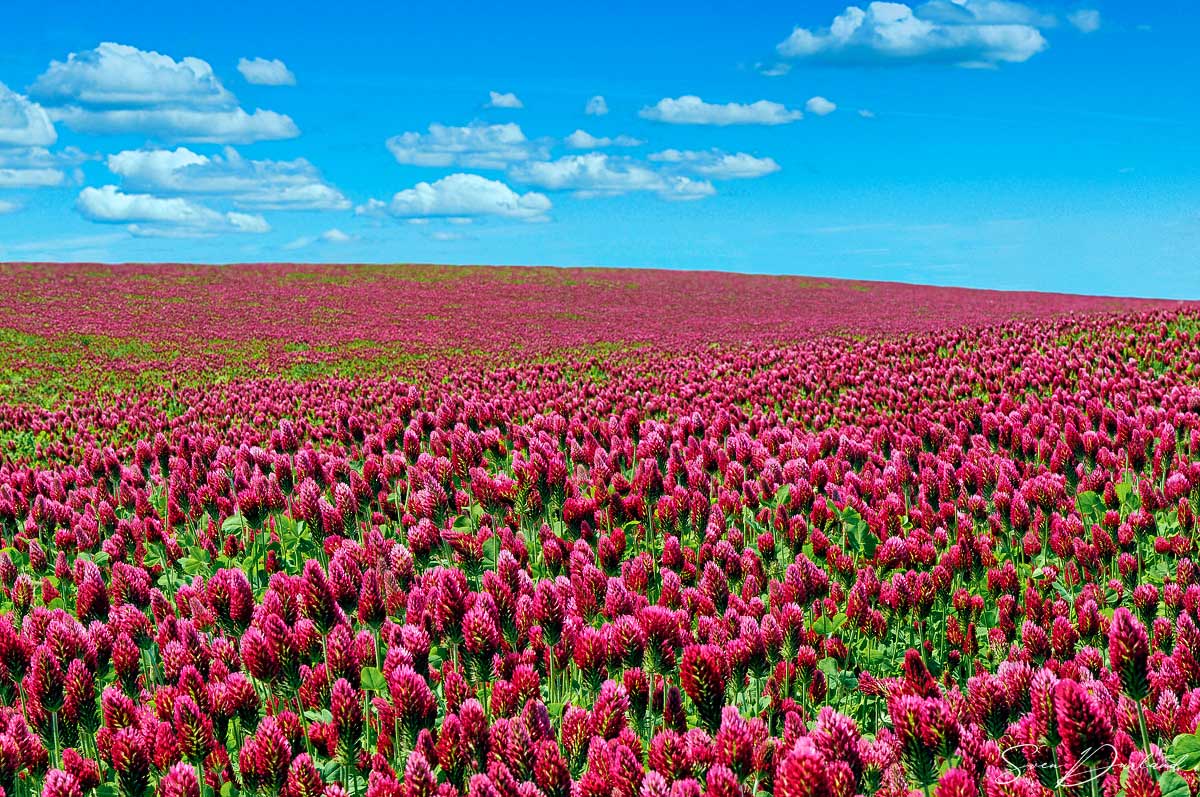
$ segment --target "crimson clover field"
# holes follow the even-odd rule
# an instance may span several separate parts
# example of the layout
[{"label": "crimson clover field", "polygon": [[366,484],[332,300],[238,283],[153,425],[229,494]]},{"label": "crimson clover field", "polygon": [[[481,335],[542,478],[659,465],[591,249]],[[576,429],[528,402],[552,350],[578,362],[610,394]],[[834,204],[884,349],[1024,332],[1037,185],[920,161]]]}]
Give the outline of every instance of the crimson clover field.
[{"label": "crimson clover field", "polygon": [[859,795],[962,797],[1193,797],[1200,763],[1200,305],[696,272],[516,268],[22,265],[0,266],[0,789],[3,795],[493,797],[853,797]]}]

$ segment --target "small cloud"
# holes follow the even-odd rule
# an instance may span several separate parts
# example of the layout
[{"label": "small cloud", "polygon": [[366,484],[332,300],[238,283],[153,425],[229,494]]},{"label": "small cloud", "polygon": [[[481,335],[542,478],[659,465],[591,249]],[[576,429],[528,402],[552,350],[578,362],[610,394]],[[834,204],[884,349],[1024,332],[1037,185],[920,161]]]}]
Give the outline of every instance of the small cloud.
[{"label": "small cloud", "polygon": [[53,152],[43,147],[0,147],[0,188],[38,188],[63,186],[68,180],[64,167],[76,165],[89,158],[73,146]]},{"label": "small cloud", "polygon": [[594,149],[612,146],[623,147],[634,147],[642,145],[644,141],[625,135],[619,135],[614,138],[593,136],[582,129],[578,129],[565,138],[564,142],[573,149]]},{"label": "small cloud", "polygon": [[127,150],[107,157],[108,169],[121,177],[126,187],[139,191],[169,195],[202,194],[227,197],[240,206],[263,209],[294,210],[346,210],[352,204],[338,189],[324,181],[315,167],[303,158],[292,161],[246,160],[232,147],[226,147],[223,155],[203,156],[182,146],[172,150]]},{"label": "small cloud", "polygon": [[599,94],[590,98],[586,104],[585,111],[586,115],[601,116],[608,114],[609,110],[605,98]]},{"label": "small cloud", "polygon": [[347,243],[355,240],[355,237],[347,234],[338,229],[334,228],[324,232],[318,236],[305,236],[294,240],[284,245],[284,249],[292,250],[304,248],[319,243],[327,243],[338,244]]},{"label": "small cloud", "polygon": [[834,112],[837,108],[836,104],[820,96],[814,96],[807,101],[805,107],[807,111],[818,116],[825,116]]},{"label": "small cloud", "polygon": [[682,169],[712,179],[722,180],[731,179],[748,179],[761,177],[779,171],[782,167],[773,159],[756,157],[746,153],[727,154],[719,150],[695,151],[669,149],[648,155],[648,160],[678,165]]},{"label": "small cloud", "polygon": [[768,77],[779,77],[787,75],[791,70],[791,65],[784,62],[776,62],[778,63],[765,64],[761,63],[756,65],[756,70],[762,75]]},{"label": "small cloud", "polygon": [[489,91],[489,101],[485,107],[498,108],[519,109],[525,107],[520,99],[513,93],[499,93],[495,91]]},{"label": "small cloud", "polygon": [[573,191],[580,198],[621,195],[633,192],[652,192],[667,200],[691,200],[713,195],[716,189],[706,180],[700,181],[679,175],[666,175],[626,158],[618,158],[599,152],[563,157],[553,161],[524,164],[510,172],[515,179],[551,190]]},{"label": "small cloud", "polygon": [[1068,22],[1078,30],[1085,34],[1094,32],[1100,28],[1102,23],[1100,11],[1093,9],[1079,9],[1067,15]]},{"label": "small cloud", "polygon": [[111,224],[127,224],[129,231],[135,235],[161,237],[196,237],[225,232],[250,233],[266,233],[271,228],[261,215],[232,212],[223,213],[182,198],[163,198],[145,194],[125,194],[112,184],[101,188],[87,187],[80,192],[75,207],[86,218],[95,222]]},{"label": "small cloud", "polygon": [[1024,62],[1049,46],[1039,28],[1053,26],[1054,19],[1012,0],[930,0],[915,8],[899,2],[871,2],[867,7],[849,6],[825,28],[796,27],[776,48],[781,57],[837,64],[938,62],[972,66],[994,66],[999,64]]},{"label": "small cloud", "polygon": [[856,112],[861,118],[868,119],[872,119],[876,118],[876,114],[872,110],[866,109],[860,109]]},{"label": "small cloud", "polygon": [[435,167],[457,166],[475,169],[502,169],[510,163],[534,159],[545,159],[549,155],[544,147],[527,139],[519,126],[513,123],[490,125],[477,123],[460,127],[433,123],[425,134],[411,131],[389,138],[385,145],[400,164]]},{"label": "small cloud", "polygon": [[694,95],[687,95],[677,98],[663,98],[657,104],[642,109],[638,114],[643,118],[673,124],[710,125],[718,126],[739,125],[778,125],[790,123],[804,117],[801,111],[789,109],[779,103],[763,100],[748,104],[732,102],[724,104],[709,103]]},{"label": "small cloud", "polygon": [[53,145],[57,139],[57,134],[46,110],[26,97],[11,90],[0,81],[0,146],[25,147],[47,147]]},{"label": "small cloud", "polygon": [[[473,217],[494,216],[529,221],[545,221],[547,212],[553,207],[545,195],[534,192],[519,194],[501,181],[491,180],[475,174],[455,173],[433,183],[421,182],[412,188],[397,192],[387,206],[387,212],[401,218],[449,217],[469,219]],[[364,213],[379,211],[381,203],[369,204]]]},{"label": "small cloud", "polygon": [[126,134],[143,133],[161,136],[167,140],[196,143],[223,143],[246,144],[262,141],[287,139],[299,136],[299,130],[290,117],[271,111],[256,109],[250,114],[241,108],[216,111],[166,108],[99,110],[88,110],[76,107],[52,108],[52,117],[78,132],[92,134]]},{"label": "small cloud", "polygon": [[355,207],[355,215],[371,217],[383,217],[386,213],[387,207],[387,203],[377,199],[371,198],[362,204]]},{"label": "small cloud", "polygon": [[430,233],[429,237],[440,242],[449,242],[463,240],[466,236],[458,232],[442,230],[437,230]]},{"label": "small cloud", "polygon": [[0,215],[13,213],[21,209],[21,205],[11,201],[4,200],[0,200]]},{"label": "small cloud", "polygon": [[288,69],[284,62],[278,59],[267,60],[260,57],[252,59],[243,58],[239,59],[237,69],[248,83],[259,85],[282,86],[296,86],[296,76]]}]

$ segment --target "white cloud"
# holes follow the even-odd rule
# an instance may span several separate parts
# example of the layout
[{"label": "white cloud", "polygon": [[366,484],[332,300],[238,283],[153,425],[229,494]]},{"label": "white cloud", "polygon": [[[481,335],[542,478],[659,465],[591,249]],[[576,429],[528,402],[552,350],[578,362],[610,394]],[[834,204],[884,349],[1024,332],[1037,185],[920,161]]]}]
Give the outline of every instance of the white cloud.
[{"label": "white cloud", "polygon": [[514,179],[552,190],[571,190],[579,197],[611,196],[640,191],[653,192],[666,199],[698,199],[714,194],[715,190],[711,183],[676,175],[665,175],[637,163],[623,159],[616,159],[602,153],[564,156],[554,161],[530,163],[513,169],[511,173]]},{"label": "white cloud", "polygon": [[0,188],[34,188],[55,187],[63,184],[65,178],[61,171],[56,169],[17,169],[0,166]]},{"label": "white cloud", "polygon": [[872,110],[866,109],[859,109],[857,112],[860,117],[867,119],[872,119],[876,117],[876,114]]},{"label": "white cloud", "polygon": [[835,62],[941,62],[972,66],[992,66],[1004,62],[1023,62],[1047,47],[1047,43],[1038,27],[1053,24],[1053,19],[1036,13],[1022,4],[995,0],[934,0],[913,10],[908,4],[890,2],[871,2],[865,10],[857,6],[849,6],[826,28],[816,30],[798,27],[776,47],[781,56]]},{"label": "white cloud", "polygon": [[52,153],[44,148],[0,148],[0,188],[36,188],[60,186],[66,182],[66,175],[63,170],[63,166],[77,162],[83,158],[77,150],[71,149],[61,153]]},{"label": "white cloud", "polygon": [[780,62],[769,64],[757,64],[756,69],[762,75],[768,77],[779,77],[787,75],[791,70],[791,65],[785,62]]},{"label": "white cloud", "polygon": [[605,98],[599,94],[590,98],[586,104],[585,111],[586,115],[602,116],[608,114],[609,110]]},{"label": "white cloud", "polygon": [[[530,221],[544,221],[552,205],[545,195],[534,192],[519,194],[501,181],[491,180],[475,174],[455,173],[433,183],[421,182],[412,188],[397,192],[387,206],[387,211],[396,217],[407,218],[439,217],[464,218],[495,216]],[[365,216],[383,210],[383,204],[375,200],[359,209]]]},{"label": "white cloud", "polygon": [[718,150],[698,151],[668,149],[648,156],[651,161],[673,164],[677,164],[691,172],[712,179],[747,179],[761,177],[781,170],[779,164],[772,158],[761,158],[745,153],[728,154]]},{"label": "white cloud", "polygon": [[283,248],[289,250],[294,250],[308,247],[314,244],[322,243],[341,244],[353,241],[355,237],[347,234],[336,228],[332,228],[324,232],[317,236],[304,236],[296,239],[284,245]]},{"label": "white cloud", "polygon": [[929,0],[916,8],[917,16],[930,21],[946,24],[1017,25],[1027,25],[1039,28],[1055,27],[1057,20],[1053,15],[1044,13],[1022,3],[1009,0]]},{"label": "white cloud", "polygon": [[733,103],[711,104],[694,95],[687,95],[677,98],[663,98],[654,106],[643,108],[639,114],[644,118],[674,124],[715,125],[719,126],[736,125],[774,125],[785,124],[800,119],[803,115],[800,111],[788,109],[783,104],[762,100],[748,104]]},{"label": "white cloud", "polygon": [[0,167],[0,188],[34,188],[55,187],[63,184],[64,176],[61,171],[53,169],[15,169]]},{"label": "white cloud", "polygon": [[140,109],[91,111],[73,106],[51,110],[52,117],[81,133],[100,134],[144,133],[160,136],[168,140],[192,143],[225,143],[246,144],[261,141],[293,138],[299,135],[299,130],[289,116],[259,109],[249,114],[240,108],[224,111],[209,111],[182,109]]},{"label": "white cloud", "polygon": [[324,181],[314,166],[304,159],[289,161],[247,160],[231,148],[226,148],[223,155],[204,156],[182,147],[172,150],[128,150],[107,157],[109,170],[122,177],[126,188],[158,194],[204,194],[228,197],[240,206],[267,209],[323,210],[343,210],[351,208],[350,202],[339,190]]},{"label": "white cloud", "polygon": [[701,199],[715,195],[716,191],[713,185],[706,180],[699,181],[680,176],[670,176],[665,178],[666,190],[659,193],[665,199],[676,201],[688,201]]},{"label": "white cloud", "polygon": [[[73,159],[77,150],[72,149],[63,154],[53,154],[45,148],[56,143],[57,135],[50,117],[42,106],[17,93],[0,82],[0,188],[36,188],[57,186],[64,183],[65,175],[61,167]],[[12,212],[17,205],[6,202],[7,212]]]},{"label": "white cloud", "polygon": [[355,207],[355,215],[361,216],[378,217],[385,215],[387,208],[387,203],[374,198],[370,198],[364,203]]},{"label": "white cloud", "polygon": [[477,123],[461,127],[447,126],[435,123],[430,125],[427,133],[407,132],[388,139],[386,145],[398,162],[409,165],[443,167],[455,165],[467,168],[488,169],[502,169],[510,163],[549,157],[545,147],[527,139],[518,125],[512,123],[491,125]]},{"label": "white cloud", "polygon": [[807,101],[805,108],[807,112],[820,116],[824,116],[833,113],[837,108],[836,104],[821,96],[814,96]]},{"label": "white cloud", "polygon": [[1071,25],[1081,32],[1086,33],[1093,33],[1101,27],[1101,15],[1099,11],[1094,9],[1080,9],[1069,14],[1067,18]]},{"label": "white cloud", "polygon": [[234,212],[220,212],[182,198],[163,198],[145,194],[126,194],[115,185],[107,185],[100,188],[88,187],[81,191],[76,202],[76,208],[85,218],[99,223],[126,224],[131,234],[148,236],[192,237],[227,232],[250,233],[266,233],[270,228],[263,216]]},{"label": "white cloud", "polygon": [[70,54],[66,62],[52,61],[50,66],[33,84],[32,95],[50,101],[63,101],[95,106],[147,106],[175,104],[187,107],[227,107],[235,103],[235,99],[215,76],[210,65],[201,59],[186,57],[177,62],[169,56],[112,42],[104,42],[92,50]]},{"label": "white cloud", "polygon": [[60,121],[79,132],[104,134],[141,133],[179,141],[219,143],[247,143],[296,137],[300,132],[291,118],[270,110],[254,109],[251,113],[238,106],[236,98],[223,86],[206,61],[188,56],[178,61],[168,56],[106,41],[91,51],[70,54],[65,62],[55,61],[35,82],[30,93],[45,104],[51,120]]},{"label": "white cloud", "polygon": [[259,57],[253,59],[239,58],[237,69],[248,83],[260,85],[281,86],[293,86],[297,83],[295,76],[288,68],[284,62],[278,59],[269,60]]},{"label": "white cloud", "polygon": [[625,147],[634,147],[642,145],[644,141],[625,135],[620,135],[614,138],[593,136],[582,129],[578,129],[565,138],[564,142],[573,149],[594,149],[612,146]]},{"label": "white cloud", "polygon": [[45,147],[54,144],[57,138],[55,129],[47,113],[41,106],[22,95],[15,93],[0,81],[0,146],[35,147]]},{"label": "white cloud", "polygon": [[501,93],[494,91],[489,91],[489,101],[486,107],[497,108],[519,109],[525,107],[520,99],[513,93]]},{"label": "white cloud", "polygon": [[1,215],[17,212],[21,207],[20,205],[14,202],[5,200],[0,200],[0,215]]}]

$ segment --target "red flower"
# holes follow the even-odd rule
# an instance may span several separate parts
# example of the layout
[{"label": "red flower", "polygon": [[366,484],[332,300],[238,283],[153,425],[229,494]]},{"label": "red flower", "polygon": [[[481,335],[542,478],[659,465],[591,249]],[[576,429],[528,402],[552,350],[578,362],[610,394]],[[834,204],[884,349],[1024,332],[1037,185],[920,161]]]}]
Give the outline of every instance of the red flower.
[{"label": "red flower", "polygon": [[1109,659],[1111,669],[1119,675],[1124,692],[1135,701],[1143,700],[1149,693],[1148,673],[1149,641],[1145,626],[1128,610],[1122,607],[1115,610],[1109,630]]},{"label": "red flower", "polygon": [[47,773],[41,793],[42,797],[83,797],[83,790],[81,784],[75,776],[61,769],[53,769]]},{"label": "red flower", "polygon": [[1114,756],[1114,730],[1111,717],[1097,698],[1091,695],[1075,680],[1063,679],[1055,685],[1054,700],[1058,733],[1071,762],[1078,764],[1080,769],[1106,765]]},{"label": "red flower", "polygon": [[792,747],[780,760],[776,770],[774,782],[775,794],[779,797],[834,797],[827,778],[827,763],[809,737],[802,737],[796,741]]},{"label": "red flower", "polygon": [[158,797],[200,797],[200,788],[195,769],[191,765],[184,763],[178,763],[170,768],[159,783],[157,791]]},{"label": "red flower", "polygon": [[714,645],[693,645],[685,648],[680,667],[680,679],[683,690],[693,702],[704,725],[711,731],[716,731],[720,723],[721,711],[725,704],[725,692],[730,675],[727,655],[722,649]]}]

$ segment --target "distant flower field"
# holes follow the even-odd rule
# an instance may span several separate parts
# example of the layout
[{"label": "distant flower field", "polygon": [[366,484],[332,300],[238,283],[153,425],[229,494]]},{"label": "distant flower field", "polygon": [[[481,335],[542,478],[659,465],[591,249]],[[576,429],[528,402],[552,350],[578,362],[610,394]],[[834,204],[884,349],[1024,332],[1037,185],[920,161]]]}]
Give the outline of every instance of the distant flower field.
[{"label": "distant flower field", "polygon": [[0,796],[298,797],[856,797],[1192,797],[1200,793],[1200,306],[1169,303],[692,272],[414,267],[0,265]]}]

